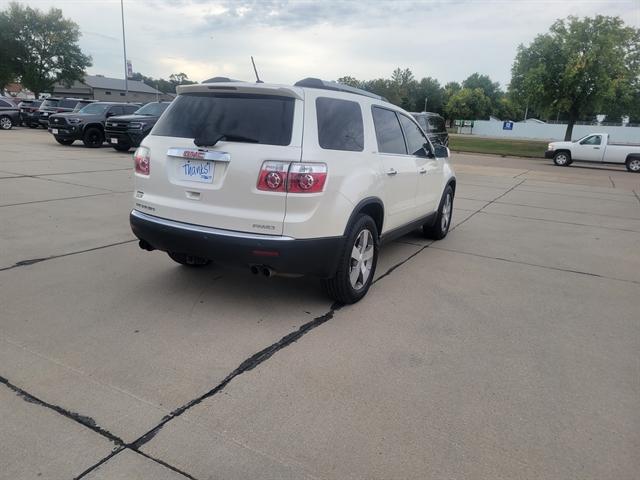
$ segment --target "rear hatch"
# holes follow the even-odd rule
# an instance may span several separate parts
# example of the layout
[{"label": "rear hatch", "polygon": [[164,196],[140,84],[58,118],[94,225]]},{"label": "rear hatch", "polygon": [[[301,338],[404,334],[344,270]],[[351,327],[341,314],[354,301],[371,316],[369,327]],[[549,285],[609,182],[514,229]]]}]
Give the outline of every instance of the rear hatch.
[{"label": "rear hatch", "polygon": [[286,203],[286,192],[258,190],[257,185],[261,168],[266,161],[295,162],[301,160],[302,122],[302,90],[293,88],[282,88],[249,84],[226,84],[222,87],[202,85],[182,89],[181,93],[164,113],[142,145],[149,148],[150,176],[136,175],[136,208],[146,213],[181,222],[235,231],[275,235],[282,235]]}]

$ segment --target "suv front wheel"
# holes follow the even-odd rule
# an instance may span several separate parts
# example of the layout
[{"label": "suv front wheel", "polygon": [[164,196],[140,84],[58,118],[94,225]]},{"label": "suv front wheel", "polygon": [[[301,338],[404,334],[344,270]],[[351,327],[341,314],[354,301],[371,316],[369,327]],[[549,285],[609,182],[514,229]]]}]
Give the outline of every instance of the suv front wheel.
[{"label": "suv front wheel", "polygon": [[423,225],[423,233],[425,237],[436,240],[441,240],[446,236],[449,230],[452,218],[454,194],[452,187],[449,184],[445,189],[442,197],[435,221],[433,225]]},{"label": "suv front wheel", "polygon": [[375,272],[378,256],[379,242],[376,224],[370,216],[362,214],[355,219],[350,228],[340,257],[336,274],[333,278],[323,281],[329,297],[343,304],[352,304],[364,297],[371,285]]},{"label": "suv front wheel", "polygon": [[85,130],[83,137],[83,142],[86,147],[93,148],[98,148],[103,144],[104,140],[104,135],[102,131],[97,127],[90,127]]}]

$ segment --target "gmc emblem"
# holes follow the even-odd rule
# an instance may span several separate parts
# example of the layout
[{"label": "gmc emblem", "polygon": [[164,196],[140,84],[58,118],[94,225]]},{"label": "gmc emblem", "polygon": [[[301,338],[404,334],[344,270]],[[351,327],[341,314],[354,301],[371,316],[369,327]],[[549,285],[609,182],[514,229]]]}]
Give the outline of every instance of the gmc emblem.
[{"label": "gmc emblem", "polygon": [[194,151],[186,150],[182,153],[184,158],[195,159],[204,159],[204,156],[205,152],[199,151]]}]

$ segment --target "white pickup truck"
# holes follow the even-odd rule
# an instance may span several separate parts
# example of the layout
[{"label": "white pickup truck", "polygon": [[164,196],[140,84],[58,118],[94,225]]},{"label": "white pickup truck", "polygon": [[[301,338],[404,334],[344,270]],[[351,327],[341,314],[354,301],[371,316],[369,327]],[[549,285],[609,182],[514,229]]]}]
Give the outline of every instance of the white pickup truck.
[{"label": "white pickup truck", "polygon": [[545,153],[545,158],[553,158],[554,163],[559,166],[569,166],[574,161],[598,163],[617,164],[622,164],[626,165],[627,170],[631,172],[640,172],[640,144],[617,144],[609,142],[609,135],[605,133],[594,133],[588,135],[573,142],[555,142],[549,143],[547,151]]}]

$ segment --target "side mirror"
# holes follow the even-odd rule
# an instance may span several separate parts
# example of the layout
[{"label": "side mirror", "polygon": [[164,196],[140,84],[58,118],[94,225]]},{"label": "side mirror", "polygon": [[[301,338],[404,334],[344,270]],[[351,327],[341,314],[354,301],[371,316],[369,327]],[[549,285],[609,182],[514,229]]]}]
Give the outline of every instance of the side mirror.
[{"label": "side mirror", "polygon": [[449,148],[443,145],[435,145],[434,150],[434,154],[436,158],[449,158],[450,156],[450,152]]},{"label": "side mirror", "polygon": [[116,114],[113,112],[107,112],[106,116],[107,118],[110,117],[114,116]]}]

